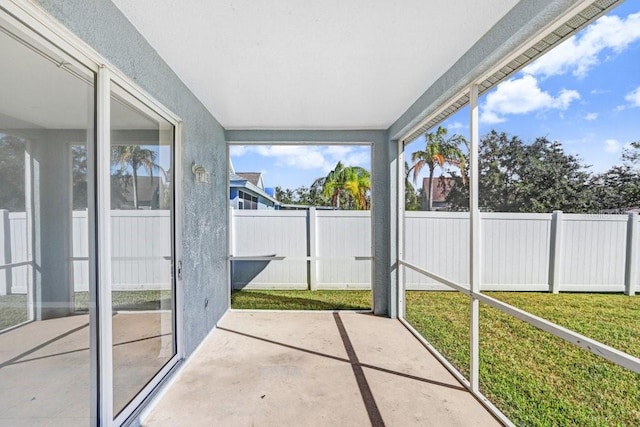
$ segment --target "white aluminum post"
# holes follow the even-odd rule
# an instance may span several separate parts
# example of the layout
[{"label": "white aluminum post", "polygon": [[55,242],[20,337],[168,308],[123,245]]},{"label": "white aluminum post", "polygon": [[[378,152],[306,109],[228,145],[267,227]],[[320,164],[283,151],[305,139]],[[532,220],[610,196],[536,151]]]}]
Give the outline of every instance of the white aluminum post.
[{"label": "white aluminum post", "polygon": [[397,282],[397,302],[398,318],[405,319],[405,281],[404,266],[400,264],[400,260],[404,260],[405,247],[404,236],[405,201],[405,174],[404,167],[405,159],[404,140],[398,141],[397,168],[397,212],[396,216],[397,226],[397,246],[396,250],[397,256],[396,262]]},{"label": "white aluminum post", "polygon": [[91,420],[90,425],[97,425],[99,416],[99,399],[100,395],[99,384],[99,332],[98,328],[99,322],[99,309],[97,305],[98,297],[97,259],[98,255],[96,229],[97,231],[97,214],[96,210],[97,190],[97,172],[96,168],[97,150],[95,121],[96,117],[95,105],[97,100],[94,93],[88,93],[87,98],[87,104],[94,107],[87,109],[87,125],[86,137],[87,159],[87,203],[86,210],[87,215],[88,271],[89,319],[89,339],[91,399],[90,414]]},{"label": "white aluminum post", "polygon": [[639,231],[638,229],[640,224],[637,223],[638,215],[634,213],[628,213],[626,252],[625,269],[625,294],[629,296],[634,296],[636,292],[636,285],[635,280],[637,276],[637,268],[638,270],[637,260],[638,256],[634,250],[635,236]]},{"label": "white aluminum post", "polygon": [[550,290],[553,293],[559,293],[560,287],[561,263],[561,255],[563,232],[562,233],[563,223],[563,212],[559,210],[555,210],[552,214],[551,233],[550,239],[549,266],[549,278],[548,278]]},{"label": "white aluminum post", "polygon": [[98,319],[98,340],[99,394],[98,425],[103,426],[110,426],[113,421],[113,373],[112,346],[112,309],[111,286],[111,230],[110,163],[110,72],[106,67],[101,66],[98,73],[97,98],[97,204],[98,208],[97,213],[98,269],[98,299],[97,303]]},{"label": "white aluminum post", "polygon": [[308,219],[309,223],[308,232],[309,258],[309,290],[317,290],[317,221],[316,208],[312,207],[308,209]]},{"label": "white aluminum post", "polygon": [[31,152],[31,143],[27,141],[27,148],[25,152],[25,204],[27,231],[27,249],[28,271],[27,294],[28,320],[32,321],[36,318],[35,289],[36,274],[38,270],[36,267],[34,255],[35,239],[35,225],[33,219],[34,204],[33,191],[33,179],[34,167]]},{"label": "white aluminum post", "polygon": [[[470,222],[470,285],[472,293],[478,293],[480,289],[480,280],[481,276],[480,269],[481,256],[480,247],[480,217],[478,199],[478,180],[479,176],[478,167],[479,138],[478,91],[478,84],[473,84],[470,88],[470,145],[469,149],[470,167],[470,198],[469,202]],[[472,392],[479,393],[479,301],[472,295],[470,305],[470,384]]]}]

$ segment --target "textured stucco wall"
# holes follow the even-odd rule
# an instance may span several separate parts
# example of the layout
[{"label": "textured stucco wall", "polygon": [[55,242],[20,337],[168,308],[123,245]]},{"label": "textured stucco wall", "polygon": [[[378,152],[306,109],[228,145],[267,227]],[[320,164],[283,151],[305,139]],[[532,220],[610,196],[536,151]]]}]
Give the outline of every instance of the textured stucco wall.
[{"label": "textured stucco wall", "polygon": [[391,246],[395,240],[390,240],[391,234],[390,178],[392,174],[388,135],[387,131],[382,130],[237,130],[226,130],[226,139],[230,142],[258,142],[271,143],[284,142],[306,144],[331,143],[335,142],[344,143],[372,143],[373,170],[372,185],[373,250],[374,262],[374,273],[372,286],[374,297],[374,305],[373,309],[375,314],[386,315],[393,314],[390,310],[391,295],[394,291],[390,287],[390,277],[392,264],[391,251]]},{"label": "textured stucco wall", "polygon": [[[39,4],[51,15],[72,31],[145,90],[184,120],[183,143],[183,167],[184,173],[182,187],[184,198],[183,251],[184,319],[185,328],[184,335],[187,356],[193,351],[228,308],[227,249],[227,177],[225,172],[227,168],[226,147],[223,128],[189,90],[115,6],[109,0],[38,0]],[[191,172],[191,164],[194,160],[203,165],[211,172],[210,185],[195,184]],[[205,309],[205,298],[209,303]]]}]

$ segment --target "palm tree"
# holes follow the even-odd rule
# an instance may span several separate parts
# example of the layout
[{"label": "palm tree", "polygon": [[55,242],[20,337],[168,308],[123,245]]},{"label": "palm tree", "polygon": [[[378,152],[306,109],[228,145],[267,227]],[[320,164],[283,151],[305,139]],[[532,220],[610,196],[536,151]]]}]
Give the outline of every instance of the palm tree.
[{"label": "palm tree", "polygon": [[407,161],[404,162],[405,182],[405,209],[409,211],[416,211],[420,209],[419,197],[414,187],[409,178],[412,168],[411,169]]},{"label": "palm tree", "polygon": [[153,176],[153,170],[163,170],[156,162],[158,154],[157,151],[138,145],[117,145],[112,147],[111,155],[112,164],[118,165],[122,170],[131,169],[133,178],[132,182],[133,190],[133,196],[134,208],[138,210],[138,171],[142,166],[152,178]]},{"label": "palm tree", "polygon": [[354,207],[359,210],[365,210],[369,208],[369,202],[367,195],[371,188],[371,179],[369,171],[361,167],[354,166],[345,168],[345,179],[344,188],[346,191],[348,196],[350,208]]},{"label": "palm tree", "polygon": [[336,208],[340,208],[340,196],[344,188],[345,177],[344,174],[344,165],[339,161],[333,170],[331,170],[322,182],[322,195],[327,198],[330,198],[331,202],[331,206],[335,206]]},{"label": "palm tree", "polygon": [[427,210],[431,211],[433,207],[433,180],[436,167],[444,168],[444,164],[450,164],[460,168],[464,169],[466,161],[463,152],[459,149],[460,145],[467,142],[461,135],[455,135],[447,139],[447,129],[439,126],[435,132],[426,133],[426,145],[424,151],[420,150],[413,153],[412,158],[413,165],[410,170],[413,170],[413,179],[415,183],[422,169],[427,166],[429,170],[429,180],[427,192]]},{"label": "palm tree", "polygon": [[345,167],[342,162],[338,162],[334,169],[328,173],[326,177],[320,178],[314,182],[313,186],[321,186],[323,197],[330,199],[332,207],[340,208],[341,198],[346,200],[349,208],[364,209],[368,209],[369,204],[367,196],[371,186],[370,174],[366,169],[355,166],[349,166]]}]

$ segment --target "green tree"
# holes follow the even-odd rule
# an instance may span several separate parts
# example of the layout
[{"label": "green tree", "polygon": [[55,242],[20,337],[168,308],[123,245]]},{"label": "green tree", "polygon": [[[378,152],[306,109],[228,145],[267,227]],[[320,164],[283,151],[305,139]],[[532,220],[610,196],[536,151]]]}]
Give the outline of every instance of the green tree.
[{"label": "green tree", "polygon": [[87,167],[87,150],[85,145],[74,145],[71,147],[72,157],[72,201],[73,209],[88,209]]},{"label": "green tree", "polygon": [[465,167],[466,161],[464,154],[460,148],[461,145],[466,144],[466,140],[461,136],[457,135],[447,138],[447,129],[440,126],[434,132],[426,133],[426,145],[424,150],[418,150],[412,154],[413,169],[413,181],[416,182],[421,171],[426,166],[429,171],[429,182],[428,187],[425,191],[427,196],[427,210],[431,212],[433,205],[433,183],[435,171],[438,166],[442,170],[447,163],[462,169]]},{"label": "green tree", "polygon": [[405,160],[405,210],[411,211],[415,211],[420,210],[420,196],[411,182],[409,178],[411,171],[409,165]]},{"label": "green tree", "polygon": [[284,189],[280,186],[276,186],[275,189],[275,198],[279,201],[284,204],[292,204],[296,203],[294,191],[290,189]]},{"label": "green tree", "polygon": [[158,155],[157,151],[138,145],[132,145],[126,146],[122,145],[112,146],[111,157],[112,164],[120,168],[120,172],[131,171],[132,175],[132,181],[134,208],[138,209],[139,205],[138,200],[138,170],[144,167],[149,176],[153,177],[153,170],[161,170],[161,167],[156,163]]},{"label": "green tree", "polygon": [[369,171],[363,168],[355,166],[349,166],[345,167],[342,162],[338,162],[333,170],[329,172],[327,176],[316,180],[311,187],[322,188],[322,196],[330,201],[330,205],[339,208],[345,205],[347,209],[369,209],[369,194],[371,187],[371,180]]},{"label": "green tree", "polygon": [[24,139],[0,133],[0,209],[5,209],[16,212],[25,212],[25,160],[26,142]]},{"label": "green tree", "polygon": [[322,196],[322,187],[314,187],[313,185],[310,187],[302,186],[297,188],[295,191],[296,199],[299,204],[310,206],[330,206],[329,202]]},{"label": "green tree", "polygon": [[345,180],[344,187],[348,196],[348,205],[349,209],[353,209],[364,210],[369,209],[369,192],[371,188],[371,179],[369,171],[363,168],[354,166],[345,168]]},{"label": "green tree", "polygon": [[614,212],[624,212],[631,208],[640,207],[640,141],[630,143],[622,152],[622,164],[616,165],[612,167],[607,171],[594,177],[591,184],[595,194],[594,198],[597,204],[599,211]]},{"label": "green tree", "polygon": [[[591,177],[587,167],[578,157],[565,153],[560,142],[550,141],[544,137],[538,138],[531,144],[526,144],[516,136],[492,131],[481,139],[479,150],[479,205],[482,210],[500,212],[550,212],[554,210],[562,210],[568,212],[590,212],[594,210],[593,192],[590,185]],[[453,210],[468,210],[469,192],[467,179],[468,170],[465,166],[461,171],[461,175],[456,175],[456,182],[448,196],[447,200]]]},{"label": "green tree", "polygon": [[305,206],[331,206],[330,201],[322,196],[322,186],[312,185],[311,187],[301,186],[295,189],[295,190],[283,188],[279,186],[276,187],[276,199],[285,204],[295,204]]}]

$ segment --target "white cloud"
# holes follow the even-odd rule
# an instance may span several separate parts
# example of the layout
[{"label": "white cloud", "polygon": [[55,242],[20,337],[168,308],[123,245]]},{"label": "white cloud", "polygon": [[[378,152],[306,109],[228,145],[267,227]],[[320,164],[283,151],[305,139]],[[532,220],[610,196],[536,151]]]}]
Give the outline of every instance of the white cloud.
[{"label": "white cloud", "polygon": [[605,50],[611,50],[615,55],[623,51],[632,43],[640,39],[640,12],[628,15],[625,19],[617,16],[603,16],[579,34],[573,36],[522,70],[528,74],[543,76],[563,75],[570,72],[575,76],[579,78],[585,77],[591,69],[600,63],[599,54]]},{"label": "white cloud", "polygon": [[352,146],[342,146],[334,145],[332,146],[328,146],[325,150],[325,152],[335,158],[340,158],[345,156],[354,150]]},{"label": "white cloud", "polygon": [[592,121],[597,119],[599,115],[599,113],[595,112],[589,112],[591,113],[587,113],[583,118],[588,121]]},{"label": "white cloud", "polygon": [[231,145],[229,149],[230,156],[236,157],[240,157],[244,155],[248,150],[249,147],[247,146],[235,145]]},{"label": "white cloud", "polygon": [[450,130],[459,130],[465,128],[465,124],[464,126],[461,122],[456,121],[456,122],[448,124],[447,127]]},{"label": "white cloud", "polygon": [[625,96],[625,100],[629,102],[633,107],[640,107],[640,86]]},{"label": "white cloud", "polygon": [[615,153],[620,151],[621,147],[621,143],[618,141],[614,139],[608,139],[604,141],[604,150],[609,153]]},{"label": "white cloud", "polygon": [[271,146],[260,145],[256,146],[232,146],[230,149],[231,156],[242,156],[249,152],[254,152],[265,158],[269,159],[277,166],[287,167],[295,169],[310,170],[322,170],[323,173],[327,173],[334,168],[338,161],[342,161],[344,165],[369,167],[370,158],[369,149],[363,147],[359,148],[354,146],[314,146],[292,145],[277,145]]},{"label": "white cloud", "polygon": [[313,169],[325,169],[329,166],[327,160],[319,147],[293,146],[275,145],[273,146],[257,146],[252,148],[257,153],[264,157],[271,158],[275,160],[276,165],[289,167],[306,170]]},{"label": "white cloud", "polygon": [[503,122],[506,120],[504,116],[510,114],[524,114],[549,109],[566,110],[574,100],[580,99],[580,95],[577,91],[573,90],[562,89],[555,97],[540,88],[537,79],[531,75],[525,75],[520,78],[514,79],[510,79],[498,85],[497,90],[488,94],[485,103],[482,107],[481,121],[485,123],[492,124]]},{"label": "white cloud", "polygon": [[346,157],[342,160],[344,164],[351,166],[368,166],[370,161],[370,153],[366,151],[361,151],[353,153]]}]

